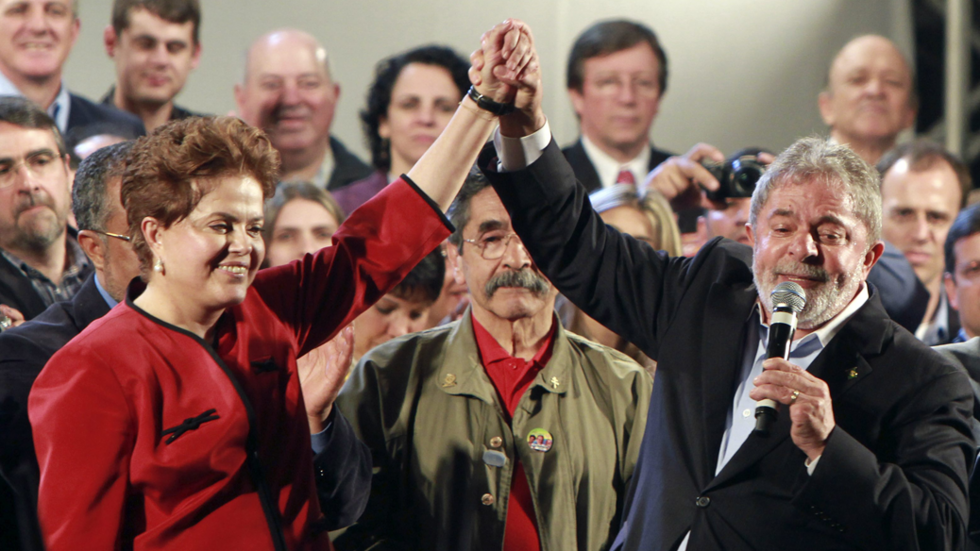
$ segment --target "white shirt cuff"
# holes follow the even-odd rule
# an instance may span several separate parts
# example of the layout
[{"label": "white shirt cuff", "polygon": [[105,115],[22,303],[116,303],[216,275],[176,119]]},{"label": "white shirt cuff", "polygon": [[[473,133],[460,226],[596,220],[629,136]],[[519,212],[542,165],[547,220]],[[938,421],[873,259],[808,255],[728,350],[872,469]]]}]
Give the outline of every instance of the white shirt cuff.
[{"label": "white shirt cuff", "polygon": [[521,170],[527,167],[539,158],[552,139],[549,123],[546,121],[542,128],[527,136],[516,138],[503,137],[498,126],[495,131],[493,140],[499,161],[498,166],[498,172],[511,172]]},{"label": "white shirt cuff", "polygon": [[808,458],[805,462],[805,467],[806,465],[808,475],[812,475],[815,469],[817,464],[822,456],[822,455],[816,458],[811,462]]}]

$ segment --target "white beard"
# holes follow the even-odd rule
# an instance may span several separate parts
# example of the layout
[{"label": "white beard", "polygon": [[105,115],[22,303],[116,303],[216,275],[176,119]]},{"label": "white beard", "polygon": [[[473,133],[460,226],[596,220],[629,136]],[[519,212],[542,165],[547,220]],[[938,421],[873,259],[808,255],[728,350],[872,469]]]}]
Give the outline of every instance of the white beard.
[{"label": "white beard", "polygon": [[778,283],[778,275],[789,273],[814,277],[822,282],[817,286],[806,290],[806,305],[798,316],[798,328],[806,330],[816,329],[828,322],[845,308],[858,292],[863,280],[859,275],[842,274],[832,280],[825,269],[782,258],[771,271],[763,271],[753,260],[753,278],[761,301],[768,312],[772,313],[771,293]]}]

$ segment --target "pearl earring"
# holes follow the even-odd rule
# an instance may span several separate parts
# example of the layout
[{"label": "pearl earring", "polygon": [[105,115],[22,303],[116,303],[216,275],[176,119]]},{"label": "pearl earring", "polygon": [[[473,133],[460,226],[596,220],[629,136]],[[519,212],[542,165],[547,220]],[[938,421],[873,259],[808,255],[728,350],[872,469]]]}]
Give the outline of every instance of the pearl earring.
[{"label": "pearl earring", "polygon": [[159,258],[155,258],[153,268],[154,271],[161,274],[164,272],[164,267],[163,263]]}]

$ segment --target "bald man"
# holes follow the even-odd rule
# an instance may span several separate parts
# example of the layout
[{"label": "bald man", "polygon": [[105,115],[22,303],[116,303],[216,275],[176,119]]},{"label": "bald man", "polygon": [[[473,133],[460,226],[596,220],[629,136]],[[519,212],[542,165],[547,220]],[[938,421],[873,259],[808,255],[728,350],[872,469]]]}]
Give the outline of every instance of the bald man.
[{"label": "bald man", "polygon": [[916,113],[916,102],[911,68],[904,56],[889,39],[874,35],[864,35],[850,41],[836,56],[829,70],[827,88],[819,94],[818,102],[823,120],[831,128],[831,135],[838,143],[847,144],[870,164],[875,165],[885,153],[893,147],[900,132],[912,126]]},{"label": "bald man", "polygon": [[331,80],[326,51],[312,35],[295,29],[281,29],[259,37],[248,50],[243,81],[235,86],[235,97],[241,119],[266,131],[282,158],[284,181],[306,180],[330,191],[371,175],[370,168],[346,149],[340,141],[330,136],[330,128],[340,91],[339,85]]}]

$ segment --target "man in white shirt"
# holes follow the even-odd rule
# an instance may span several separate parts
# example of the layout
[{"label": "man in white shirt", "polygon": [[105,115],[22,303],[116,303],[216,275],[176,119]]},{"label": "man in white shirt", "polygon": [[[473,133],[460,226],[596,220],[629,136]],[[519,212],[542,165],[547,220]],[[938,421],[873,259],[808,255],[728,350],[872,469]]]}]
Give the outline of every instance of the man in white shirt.
[{"label": "man in white shirt", "polygon": [[573,46],[568,62],[567,89],[581,127],[581,139],[563,150],[577,177],[590,191],[620,183],[640,185],[649,171],[671,155],[651,146],[649,134],[667,85],[667,57],[654,32],[642,24],[626,20],[613,20],[596,23],[581,34]]},{"label": "man in white shirt", "polygon": [[56,123],[60,132],[68,138],[73,129],[98,123],[117,125],[129,135],[141,135],[146,132],[139,119],[129,114],[102,106],[69,92],[62,82],[63,66],[77,38],[80,26],[74,0],[0,0],[0,96],[24,96],[43,108]]}]

